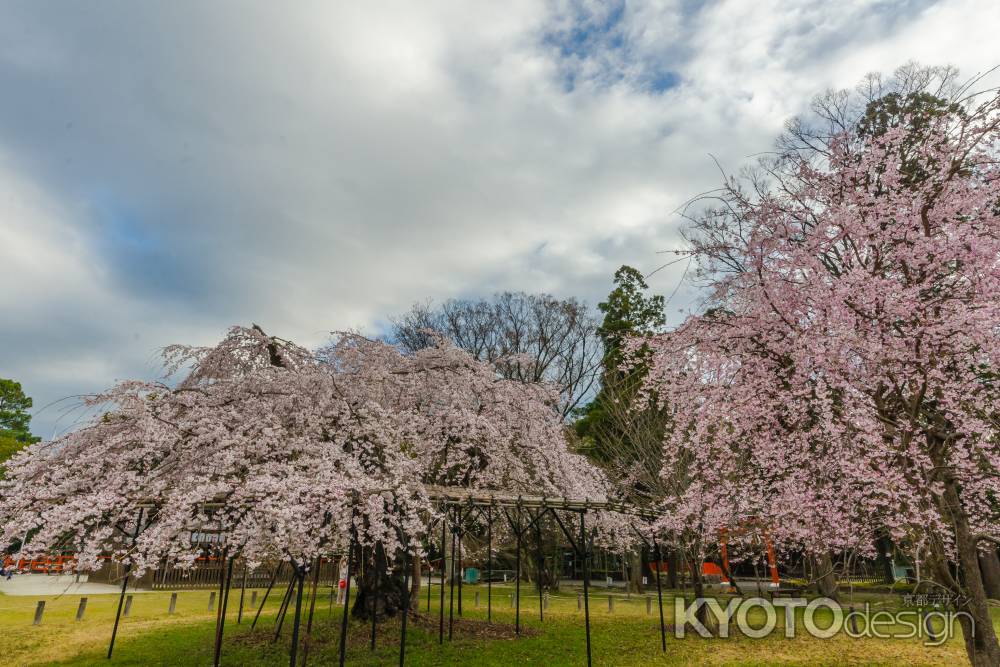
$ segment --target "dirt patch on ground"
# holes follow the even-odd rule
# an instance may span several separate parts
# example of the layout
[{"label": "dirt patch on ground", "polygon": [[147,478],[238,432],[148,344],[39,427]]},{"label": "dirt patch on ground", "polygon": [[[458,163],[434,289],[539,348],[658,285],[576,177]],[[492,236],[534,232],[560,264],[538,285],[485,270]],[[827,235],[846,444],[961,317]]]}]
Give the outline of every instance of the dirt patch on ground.
[{"label": "dirt patch on ground", "polygon": [[[453,636],[465,638],[504,640],[512,640],[518,637],[513,624],[499,623],[495,622],[491,623],[481,620],[454,618]],[[429,632],[437,631],[439,627],[439,618],[432,615],[422,614],[418,616],[411,616],[408,623],[419,627]],[[525,637],[537,636],[539,634],[536,629],[522,626],[520,636]],[[445,619],[445,633],[448,633],[448,619]]]},{"label": "dirt patch on ground", "polygon": [[[453,619],[452,634],[454,639],[512,640],[518,637],[513,624],[459,618]],[[339,619],[331,624],[324,620],[314,624],[310,644],[316,648],[339,643],[340,624]],[[400,617],[378,621],[376,641],[378,646],[398,646],[400,635]],[[274,636],[274,627],[269,625],[252,633],[238,635],[227,641],[246,646],[257,647],[272,643]],[[439,629],[439,618],[433,614],[410,615],[407,629],[419,629],[430,634],[436,634]],[[351,621],[348,632],[348,645],[367,644],[370,640],[371,626],[368,622]],[[282,639],[286,641],[291,634],[293,618],[289,614],[283,626]],[[539,636],[538,629],[522,626],[520,638]],[[306,622],[304,618],[299,634],[304,637],[306,630]],[[448,621],[446,617],[444,632],[448,634]]]}]

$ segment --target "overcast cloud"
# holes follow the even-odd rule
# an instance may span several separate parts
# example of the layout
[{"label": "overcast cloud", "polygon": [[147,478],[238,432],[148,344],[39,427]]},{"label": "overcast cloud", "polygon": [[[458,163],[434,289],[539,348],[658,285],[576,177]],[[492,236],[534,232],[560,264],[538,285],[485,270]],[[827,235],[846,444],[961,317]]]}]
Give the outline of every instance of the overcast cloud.
[{"label": "overcast cloud", "polygon": [[[418,300],[483,295],[502,290],[545,291],[595,302],[607,293],[614,270],[624,262],[649,272],[665,260],[656,252],[677,247],[677,205],[719,182],[712,154],[730,171],[771,146],[783,123],[826,87],[851,87],[869,70],[888,72],[907,61],[956,65],[969,76],[1000,63],[1000,4],[992,0],[853,2],[664,2],[613,4],[520,2],[276,3],[250,2],[6,2],[0,6],[0,377],[18,378],[39,408],[61,397],[98,390],[121,378],[157,378],[157,349],[171,342],[212,343],[232,324],[257,322],[270,332],[314,346],[332,329],[357,328],[378,335],[387,318]],[[74,421],[56,405],[36,414],[33,430],[47,438]],[[651,278],[657,292],[673,293],[685,267],[681,263]],[[694,302],[694,288],[682,285],[670,306],[673,322]]]}]

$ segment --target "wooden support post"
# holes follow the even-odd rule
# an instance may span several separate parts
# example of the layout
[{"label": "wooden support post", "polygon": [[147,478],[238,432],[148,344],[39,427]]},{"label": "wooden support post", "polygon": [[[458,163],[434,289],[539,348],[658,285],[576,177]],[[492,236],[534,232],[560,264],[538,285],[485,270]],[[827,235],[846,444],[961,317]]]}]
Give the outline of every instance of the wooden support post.
[{"label": "wooden support post", "polygon": [[443,644],[444,628],[445,579],[447,567],[446,559],[447,549],[447,518],[448,512],[446,507],[442,513],[441,557],[441,563],[442,563],[440,580],[439,613],[439,644]]},{"label": "wooden support post", "polygon": [[269,595],[284,564],[283,560],[277,566],[272,574],[271,578],[260,605],[257,609],[254,620],[251,625],[251,631],[255,628]]},{"label": "wooden support post", "polygon": [[[462,540],[463,534],[461,520],[459,517],[458,532],[457,571],[458,581],[458,616],[463,616],[463,590],[464,568],[462,553]],[[457,509],[460,517],[461,510]],[[455,565],[453,562],[453,569]]]},{"label": "wooden support post", "polygon": [[41,624],[45,606],[45,601],[41,600],[37,602],[33,621],[33,625],[37,626]]},{"label": "wooden support post", "polygon": [[728,558],[728,531],[725,527],[720,530],[720,552],[723,572],[723,576],[729,579],[728,584],[731,588],[734,584],[734,583],[730,574],[731,571]]},{"label": "wooden support post", "polygon": [[520,590],[521,568],[521,538],[522,530],[521,505],[518,501],[517,510],[516,543],[515,591],[515,631],[516,635],[520,636]]},{"label": "wooden support post", "polygon": [[171,615],[176,612],[176,608],[178,593],[176,592],[172,592],[170,602],[168,608],[168,614]]},{"label": "wooden support post", "polygon": [[402,617],[401,622],[401,632],[399,662],[399,666],[403,667],[404,663],[406,642],[407,621],[409,616],[410,600],[409,575],[411,566],[409,553],[405,550],[409,548],[404,539],[404,582],[403,589],[404,593]]},{"label": "wooden support post", "polygon": [[[121,616],[125,593],[128,584],[131,567],[131,561],[126,566],[120,595],[107,656],[108,659],[111,659]],[[142,521],[144,513],[144,508],[140,508],[138,514],[136,526],[132,541],[134,546],[142,527]]]},{"label": "wooden support post", "polygon": [[210,595],[208,602],[208,608],[207,606],[208,611],[212,611],[216,609],[215,605],[216,597],[216,592],[211,590]]},{"label": "wooden support post", "polygon": [[[213,642],[214,652],[217,653],[219,644],[219,636],[222,619],[222,601],[225,589],[225,584],[226,566],[228,551],[228,546],[222,552],[219,570],[218,585],[218,605],[216,611],[216,621],[215,636]],[[212,610],[213,601],[215,597],[215,593],[210,593],[209,610]],[[217,665],[217,658],[215,658],[212,665]]]},{"label": "wooden support post", "polygon": [[654,538],[654,546],[657,560],[656,577],[657,594],[658,602],[660,623],[661,645],[662,651],[666,653],[666,632],[664,618],[660,569],[662,561],[662,551],[658,542]]},{"label": "wooden support post", "polygon": [[768,562],[772,588],[778,588],[780,584],[780,580],[773,543],[767,533],[768,532],[764,532],[763,535],[766,545]]},{"label": "wooden support post", "polygon": [[542,553],[541,532],[541,527],[542,511],[540,510],[535,518],[536,550],[536,572],[537,585],[539,596],[539,616],[540,622],[544,622],[544,596],[542,578],[544,567],[544,557]]},{"label": "wooden support post", "polygon": [[583,560],[583,591],[586,637],[587,659],[588,667],[592,666],[591,639],[589,609],[589,552],[585,528],[585,519],[586,509],[580,513],[580,547]]},{"label": "wooden support post", "polygon": [[301,620],[302,604],[305,574],[305,567],[300,565],[296,567],[297,591],[296,596],[291,643],[289,663],[289,667],[297,667],[297,656],[299,641],[299,635]]},{"label": "wooden support post", "polygon": [[352,530],[352,535],[348,550],[348,556],[345,589],[345,602],[341,624],[340,642],[339,651],[339,666],[343,667],[345,663],[348,622],[352,563],[357,539],[356,531]]},{"label": "wooden support post", "polygon": [[492,543],[492,503],[487,509],[487,572],[488,570],[487,579],[487,619],[488,623],[492,621],[491,614],[493,566]]},{"label": "wooden support post", "polygon": [[244,562],[243,574],[242,578],[240,596],[238,614],[237,623],[241,624],[244,607],[244,600],[247,578],[247,564]]},{"label": "wooden support post", "polygon": [[272,643],[276,642],[280,635],[283,628],[283,624],[289,607],[294,596],[295,588],[297,581],[297,573],[296,566],[292,562],[292,574],[290,578],[289,584],[283,597],[282,602],[279,608],[276,620],[276,631]]},{"label": "wooden support post", "polygon": [[371,625],[370,648],[371,652],[375,650],[376,640],[377,616],[378,598],[378,591],[381,585],[381,570],[379,564],[379,543],[372,548],[372,558],[376,583],[371,598]]},{"label": "wooden support post", "polygon": [[133,595],[127,595],[123,612],[123,617],[130,617],[131,609],[133,601]]},{"label": "wooden support post", "polygon": [[[453,526],[452,530],[451,551],[451,571],[449,579],[449,611],[448,636],[449,642],[452,638],[453,634],[454,603],[455,583],[455,573],[456,567],[455,554],[457,535],[457,526]],[[458,520],[458,516],[456,511],[456,525]]]},{"label": "wooden support post", "polygon": [[[937,634],[933,626],[930,615],[924,615],[923,617],[924,627],[928,637],[932,643],[936,643],[938,640]],[[851,616],[854,634],[857,634],[857,630],[855,617]]]},{"label": "wooden support post", "polygon": [[313,580],[308,618],[303,653],[303,667],[307,664],[309,651],[311,644],[311,634],[318,588],[318,585],[322,563],[322,559],[318,556],[315,562],[315,570]]},{"label": "wooden support post", "polygon": [[76,614],[76,621],[82,621],[84,617],[88,599],[87,597],[81,597]]},{"label": "wooden support post", "polygon": [[[229,558],[221,596],[216,638],[215,646],[213,667],[219,667],[221,656],[221,650],[228,604],[229,592],[230,592],[234,558]],[[227,562],[225,557],[228,553],[228,546],[223,553],[223,565]]]}]

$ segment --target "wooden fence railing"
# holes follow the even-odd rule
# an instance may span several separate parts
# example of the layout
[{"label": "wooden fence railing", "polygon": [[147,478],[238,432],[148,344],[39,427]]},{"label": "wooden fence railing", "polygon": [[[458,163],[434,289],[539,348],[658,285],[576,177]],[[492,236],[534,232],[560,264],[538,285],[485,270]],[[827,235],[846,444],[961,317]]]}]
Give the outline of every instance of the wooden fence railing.
[{"label": "wooden fence railing", "polygon": [[[173,567],[157,569],[153,575],[152,588],[159,590],[193,589],[218,587],[226,565],[221,559],[205,562],[199,562],[193,568],[187,569]],[[277,564],[265,564],[253,569],[244,569],[244,562],[238,559],[234,562],[232,584],[234,588],[243,586],[245,575],[246,587],[253,588],[262,588],[268,586]],[[336,585],[339,578],[338,561],[323,559],[320,566],[319,581],[321,586]],[[293,575],[291,567],[286,563],[281,569],[276,580],[276,585],[288,583]],[[309,575],[310,583],[313,576]]]},{"label": "wooden fence railing", "polygon": [[878,584],[886,583],[886,578],[884,575],[866,574],[860,574],[858,575],[847,575],[838,577],[838,581],[842,583],[855,583]]}]

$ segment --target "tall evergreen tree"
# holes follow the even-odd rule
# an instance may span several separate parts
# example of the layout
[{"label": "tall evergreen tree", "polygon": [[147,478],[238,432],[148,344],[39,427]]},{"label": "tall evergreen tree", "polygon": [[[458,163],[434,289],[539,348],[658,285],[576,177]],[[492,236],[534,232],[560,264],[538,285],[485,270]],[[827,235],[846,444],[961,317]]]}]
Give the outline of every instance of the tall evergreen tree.
[{"label": "tall evergreen tree", "polygon": [[[630,337],[651,335],[664,326],[664,297],[647,294],[648,286],[640,272],[629,266],[622,266],[614,275],[614,288],[606,300],[597,306],[605,316],[597,332],[604,347],[601,389],[575,425],[577,433],[581,438],[584,452],[605,468],[609,475],[620,482],[618,487],[625,499],[642,504],[661,496],[660,475],[663,432],[665,420],[661,410],[653,408],[638,410],[634,405],[637,392],[646,374],[643,364],[626,363],[626,342]],[[628,584],[630,591],[641,593],[642,553],[637,548],[628,555],[630,574]]]},{"label": "tall evergreen tree", "polygon": [[25,395],[20,384],[13,380],[0,378],[0,465],[25,446],[40,439],[31,435],[29,427],[31,418],[27,411],[32,407],[32,399]]},{"label": "tall evergreen tree", "polygon": [[604,316],[598,332],[605,349],[601,389],[590,404],[583,410],[575,425],[577,433],[582,439],[585,452],[594,460],[632,481],[627,492],[646,497],[653,493],[659,471],[659,456],[664,420],[659,410],[650,409],[639,411],[633,409],[634,399],[645,375],[644,364],[627,366],[624,362],[624,348],[626,340],[631,337],[652,335],[665,325],[664,296],[648,294],[648,285],[639,271],[626,265],[617,270],[614,277],[614,288],[606,300],[597,306]]}]

